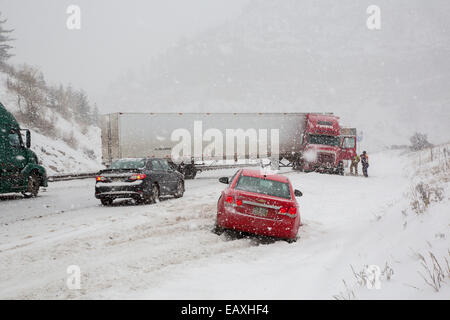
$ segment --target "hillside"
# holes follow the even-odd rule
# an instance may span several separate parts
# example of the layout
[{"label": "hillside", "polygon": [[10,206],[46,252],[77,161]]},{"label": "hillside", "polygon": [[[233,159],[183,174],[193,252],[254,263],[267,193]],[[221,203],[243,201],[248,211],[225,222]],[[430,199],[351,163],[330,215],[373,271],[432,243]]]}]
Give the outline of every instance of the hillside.
[{"label": "hillside", "polygon": [[[0,100],[5,107],[16,116],[22,128],[30,129],[32,134],[32,148],[46,169],[48,175],[72,173],[89,172],[98,170],[101,166],[100,129],[93,123],[78,120],[68,101],[57,106],[52,104],[56,101],[53,96],[52,87],[46,84],[44,79],[38,84],[28,81],[32,84],[29,91],[24,90],[25,78],[21,72],[27,68],[21,66],[15,70],[16,74],[10,72],[0,71]],[[61,92],[68,93],[66,89],[60,87]],[[32,102],[36,109],[29,108]],[[41,76],[36,76],[37,80]]]},{"label": "hillside", "polygon": [[105,98],[105,103],[112,111],[173,112],[226,112],[331,111],[341,116],[344,124],[358,127],[363,134],[362,146],[371,151],[395,144],[405,144],[414,131],[425,131],[434,143],[445,143],[450,137],[445,119],[450,119],[450,92],[446,86],[450,81],[449,67],[450,33],[449,13],[444,0],[438,0],[430,3],[417,0],[381,1],[377,3],[382,9],[382,30],[370,32],[365,26],[367,4],[359,1],[301,1],[289,0],[275,3],[267,0],[253,0],[239,17],[219,27],[180,43],[136,72],[127,74],[113,83]]}]

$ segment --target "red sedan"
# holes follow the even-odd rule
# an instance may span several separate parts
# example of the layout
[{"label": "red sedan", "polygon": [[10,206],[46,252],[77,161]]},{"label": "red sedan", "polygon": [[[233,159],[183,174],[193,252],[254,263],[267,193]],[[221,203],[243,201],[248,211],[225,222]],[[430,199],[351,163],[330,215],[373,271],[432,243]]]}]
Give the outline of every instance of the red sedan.
[{"label": "red sedan", "polygon": [[303,194],[298,190],[294,190],[288,178],[284,176],[276,174],[268,174],[266,175],[258,170],[251,170],[241,169],[230,179],[227,177],[220,178],[219,181],[228,185],[227,189],[223,190],[218,202],[217,211],[216,231],[220,232],[226,229],[232,229],[244,232],[286,239],[290,242],[296,241],[297,234],[301,222],[298,203],[295,197],[299,197]]}]

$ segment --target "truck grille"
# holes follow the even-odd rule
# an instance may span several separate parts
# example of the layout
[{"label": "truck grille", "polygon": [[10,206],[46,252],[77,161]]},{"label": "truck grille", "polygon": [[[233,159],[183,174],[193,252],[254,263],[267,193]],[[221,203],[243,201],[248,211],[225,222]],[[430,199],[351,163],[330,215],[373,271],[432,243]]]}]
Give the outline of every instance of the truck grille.
[{"label": "truck grille", "polygon": [[317,158],[319,163],[334,163],[334,155],[329,153],[319,153]]}]

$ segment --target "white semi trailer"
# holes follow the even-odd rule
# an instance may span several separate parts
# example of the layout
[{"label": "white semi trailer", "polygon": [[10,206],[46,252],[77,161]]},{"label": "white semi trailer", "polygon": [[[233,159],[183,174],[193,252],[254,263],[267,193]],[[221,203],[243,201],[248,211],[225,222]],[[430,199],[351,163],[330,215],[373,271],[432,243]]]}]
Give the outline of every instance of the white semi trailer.
[{"label": "white semi trailer", "polygon": [[[116,159],[145,157],[166,158],[172,159],[174,163],[182,164],[186,177],[195,177],[196,172],[202,165],[197,163],[209,160],[233,160],[270,158],[275,164],[279,159],[286,158],[297,167],[301,164],[302,154],[308,144],[307,134],[317,129],[323,130],[317,133],[326,136],[334,136],[339,135],[338,118],[329,113],[325,114],[295,113],[113,113],[101,116],[102,148],[102,162],[107,166]],[[330,150],[322,150],[329,159]],[[338,160],[336,154],[332,161]]]}]

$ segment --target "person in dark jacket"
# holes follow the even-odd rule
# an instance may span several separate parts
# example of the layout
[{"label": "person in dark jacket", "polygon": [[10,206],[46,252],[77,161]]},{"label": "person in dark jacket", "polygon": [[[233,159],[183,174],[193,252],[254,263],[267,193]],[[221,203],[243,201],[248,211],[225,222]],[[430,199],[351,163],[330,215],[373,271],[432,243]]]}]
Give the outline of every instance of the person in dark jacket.
[{"label": "person in dark jacket", "polygon": [[363,173],[365,177],[368,177],[368,173],[367,170],[369,166],[369,159],[367,154],[366,151],[362,151],[364,152],[360,155],[360,159],[361,159]]}]

